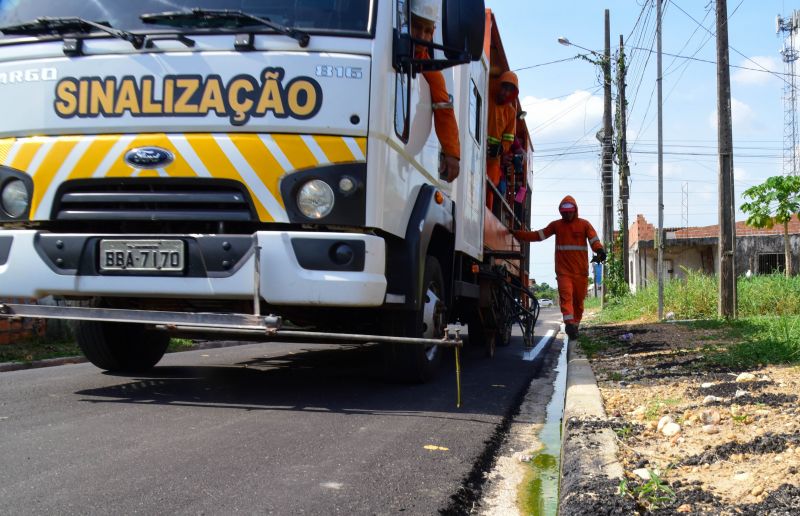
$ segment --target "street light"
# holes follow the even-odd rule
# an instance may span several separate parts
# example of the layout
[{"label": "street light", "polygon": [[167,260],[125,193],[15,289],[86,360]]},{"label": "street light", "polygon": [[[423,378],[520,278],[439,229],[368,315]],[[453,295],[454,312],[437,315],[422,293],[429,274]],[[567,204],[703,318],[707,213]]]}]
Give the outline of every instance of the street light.
[{"label": "street light", "polygon": [[576,44],[572,42],[567,38],[562,36],[557,39],[559,44],[566,46],[574,46],[585,51],[589,52],[602,59],[604,56],[598,52]]}]

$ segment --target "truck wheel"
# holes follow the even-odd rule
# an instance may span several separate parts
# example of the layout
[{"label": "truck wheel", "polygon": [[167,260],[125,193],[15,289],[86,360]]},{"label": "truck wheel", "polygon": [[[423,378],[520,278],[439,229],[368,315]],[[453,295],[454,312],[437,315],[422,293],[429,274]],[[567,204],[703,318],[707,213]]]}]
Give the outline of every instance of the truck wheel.
[{"label": "truck wheel", "polygon": [[84,355],[92,364],[101,369],[118,372],[143,372],[152,368],[163,356],[169,343],[169,337],[167,333],[150,330],[139,324],[103,322],[93,321],[79,321],[76,325],[75,330],[76,340]]},{"label": "truck wheel", "polygon": [[[441,338],[445,333],[447,308],[445,302],[444,281],[438,259],[428,256],[425,264],[423,288],[423,306],[420,310],[409,313],[396,314],[387,323],[386,331],[389,335],[430,338]],[[384,362],[386,371],[391,378],[408,383],[422,383],[433,379],[440,365],[443,349],[438,345],[426,346],[412,344],[387,344],[385,348]]]}]

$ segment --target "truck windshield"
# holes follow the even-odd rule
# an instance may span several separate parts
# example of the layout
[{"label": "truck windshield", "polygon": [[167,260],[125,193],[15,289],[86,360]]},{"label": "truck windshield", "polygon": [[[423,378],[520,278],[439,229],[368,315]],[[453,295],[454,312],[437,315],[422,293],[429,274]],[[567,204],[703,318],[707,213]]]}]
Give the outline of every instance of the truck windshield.
[{"label": "truck windshield", "polygon": [[[149,33],[160,31],[207,32],[231,30],[236,28],[222,26],[213,28],[185,26],[169,26],[146,24],[140,19],[140,15],[170,11],[189,11],[193,8],[241,11],[262,18],[266,18],[278,24],[312,33],[356,33],[365,34],[370,30],[371,6],[374,2],[370,0],[139,0],[132,2],[112,0],[0,0],[0,27],[13,26],[32,22],[41,17],[77,17],[128,31],[145,31]],[[22,37],[18,34],[0,34],[0,41]],[[272,28],[264,26],[250,28],[255,31],[274,32]]]}]

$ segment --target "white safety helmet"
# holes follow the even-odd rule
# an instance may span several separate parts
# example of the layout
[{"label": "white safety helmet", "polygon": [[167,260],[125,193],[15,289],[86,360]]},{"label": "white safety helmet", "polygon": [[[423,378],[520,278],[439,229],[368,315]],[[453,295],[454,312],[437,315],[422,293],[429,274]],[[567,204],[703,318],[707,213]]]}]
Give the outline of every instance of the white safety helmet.
[{"label": "white safety helmet", "polygon": [[424,19],[432,21],[435,23],[439,23],[441,14],[441,10],[442,0],[410,0],[410,9],[411,13]]}]

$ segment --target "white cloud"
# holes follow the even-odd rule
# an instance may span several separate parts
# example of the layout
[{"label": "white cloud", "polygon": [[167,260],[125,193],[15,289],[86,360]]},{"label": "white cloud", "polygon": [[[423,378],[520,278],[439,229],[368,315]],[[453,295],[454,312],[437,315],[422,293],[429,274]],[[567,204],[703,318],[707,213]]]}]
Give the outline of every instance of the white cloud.
[{"label": "white cloud", "polygon": [[[747,104],[732,97],[731,102],[731,106],[733,129],[734,134],[751,132],[754,128],[757,117],[756,112]],[[717,110],[716,109],[709,115],[708,120],[710,126],[715,129],[717,128]]]},{"label": "white cloud", "polygon": [[[538,139],[576,139],[600,123],[602,119],[603,107],[603,98],[584,90],[578,90],[564,98],[550,99],[527,96],[522,99],[523,109],[527,111],[526,121],[535,144]],[[594,141],[594,134],[588,136]]]},{"label": "white cloud", "polygon": [[730,79],[735,83],[743,85],[763,85],[778,79],[775,75],[766,72],[765,69],[776,73],[781,73],[782,69],[782,63],[776,57],[770,56],[756,56],[743,60],[737,65],[748,68],[744,69],[740,68],[735,70]]}]

